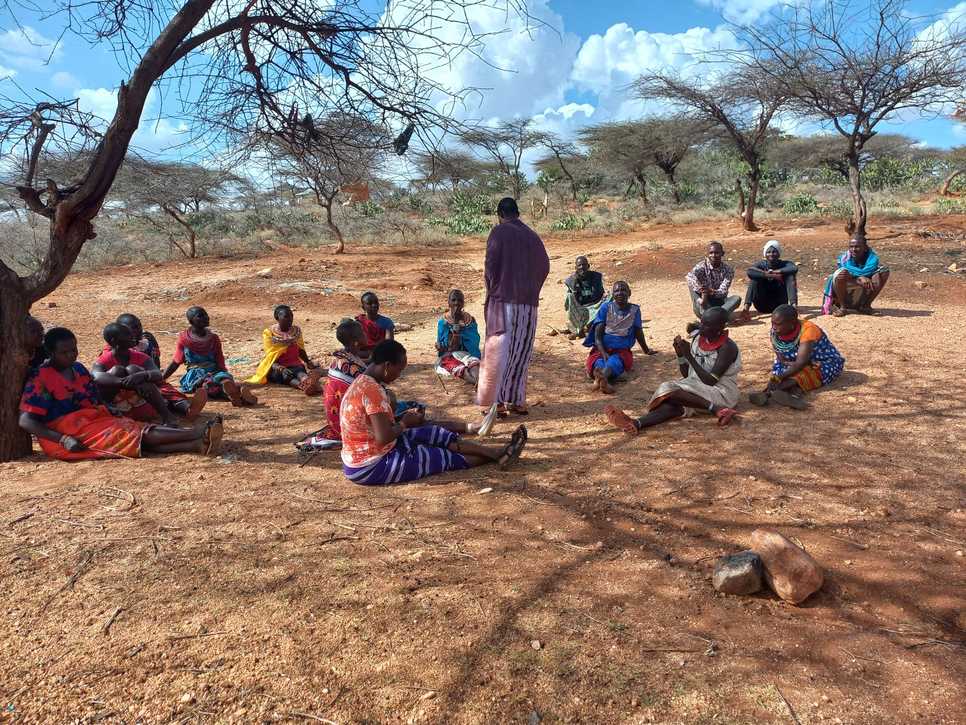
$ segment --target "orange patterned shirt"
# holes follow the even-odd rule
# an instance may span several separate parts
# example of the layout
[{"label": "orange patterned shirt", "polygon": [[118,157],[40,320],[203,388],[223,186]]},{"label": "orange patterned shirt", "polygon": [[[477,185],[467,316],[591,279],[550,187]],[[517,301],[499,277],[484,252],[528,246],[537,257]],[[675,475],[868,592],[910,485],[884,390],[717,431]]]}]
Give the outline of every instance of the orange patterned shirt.
[{"label": "orange patterned shirt", "polygon": [[340,421],[342,436],[342,446],[341,455],[344,464],[352,468],[361,468],[376,462],[396,446],[395,439],[382,447],[375,441],[369,416],[378,413],[387,413],[392,419],[394,412],[386,390],[371,376],[361,373],[352,383],[344,394],[340,407]]}]

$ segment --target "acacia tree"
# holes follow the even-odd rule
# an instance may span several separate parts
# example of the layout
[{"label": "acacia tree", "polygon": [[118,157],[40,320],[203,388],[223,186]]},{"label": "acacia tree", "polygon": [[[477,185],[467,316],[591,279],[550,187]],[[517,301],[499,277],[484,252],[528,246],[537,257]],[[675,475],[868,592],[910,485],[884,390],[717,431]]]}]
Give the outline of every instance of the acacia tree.
[{"label": "acacia tree", "polygon": [[642,201],[647,202],[647,169],[654,163],[651,137],[641,122],[611,122],[586,127],[577,132],[581,142],[588,147],[591,160],[628,181],[627,194],[636,184]]},{"label": "acacia tree", "polygon": [[[0,155],[20,158],[18,193],[29,210],[49,221],[49,247],[38,269],[22,277],[0,262],[0,378],[9,383],[0,389],[0,461],[30,452],[30,441],[17,427],[17,392],[29,359],[24,324],[30,305],[56,289],[67,275],[86,241],[95,237],[94,222],[126,156],[150,95],[155,88],[180,101],[182,115],[191,122],[195,139],[213,145],[229,143],[240,134],[264,134],[290,138],[305,128],[303,113],[322,115],[337,108],[404,131],[397,139],[396,150],[404,153],[414,129],[432,136],[430,129],[450,124],[442,110],[461,89],[444,89],[428,79],[428,71],[449,64],[461,53],[480,53],[483,37],[476,34],[467,14],[468,6],[494,5],[525,16],[524,0],[450,0],[428,3],[417,0],[397,0],[384,15],[374,15],[362,0],[333,0],[323,3],[282,0],[160,0],[146,3],[139,0],[52,0],[42,6],[32,3],[0,3],[0,24],[20,28],[27,20],[12,14],[41,13],[48,24],[60,17],[66,31],[113,50],[127,79],[119,85],[116,111],[102,131],[80,112],[76,100],[35,102],[23,96],[0,98]],[[37,180],[37,162],[49,146],[67,152],[86,145],[93,153],[79,178]],[[90,129],[99,131],[95,144]]]},{"label": "acacia tree", "polygon": [[421,152],[414,157],[420,176],[418,183],[433,187],[446,182],[452,191],[457,191],[461,184],[468,184],[483,174],[485,170],[484,164],[467,152],[456,149],[441,148],[436,150]]},{"label": "acacia tree", "polygon": [[492,128],[477,128],[468,130],[460,135],[463,143],[494,164],[505,180],[506,186],[516,200],[522,196],[525,177],[521,171],[522,160],[526,151],[540,145],[544,137],[542,133],[531,128],[531,119],[516,119],[499,124]]},{"label": "acacia tree", "polygon": [[942,196],[953,196],[951,189],[952,183],[960,176],[966,172],[966,146],[959,146],[949,150],[945,155],[945,159],[947,163],[952,170],[944,179],[938,193]]},{"label": "acacia tree", "polygon": [[[848,164],[845,155],[846,141],[838,134],[818,134],[811,136],[784,136],[776,140],[769,147],[769,160],[773,165],[787,169],[826,169],[836,173],[847,183],[849,176]],[[879,134],[868,140],[859,156],[859,167],[862,172],[871,161],[887,158],[904,158],[922,154],[916,150],[914,140],[901,134]]]},{"label": "acacia tree", "polygon": [[790,99],[790,108],[802,117],[828,124],[846,140],[842,154],[846,163],[854,211],[848,226],[849,233],[864,239],[866,234],[867,210],[861,187],[861,159],[866,143],[876,135],[878,126],[905,113],[933,116],[941,114],[945,106],[961,99],[966,78],[966,37],[961,18],[947,18],[935,23],[913,16],[906,0],[831,0],[819,3],[798,3],[784,6],[770,15],[769,21],[739,28],[747,47],[732,57],[751,72],[769,79],[782,95]]},{"label": "acacia tree", "polygon": [[708,140],[709,124],[704,121],[683,116],[663,118],[653,118],[642,121],[642,133],[650,142],[650,152],[654,164],[664,173],[672,192],[675,203],[681,203],[680,191],[675,174],[678,167],[690,150]]},{"label": "acacia tree", "polygon": [[333,219],[333,205],[338,194],[346,186],[368,182],[381,168],[392,145],[392,139],[384,128],[363,117],[336,112],[311,122],[310,126],[298,134],[295,139],[271,137],[266,148],[270,152],[276,152],[277,175],[291,185],[308,189],[325,212],[327,225],[337,242],[335,254],[343,254],[345,246],[343,233]]},{"label": "acacia tree", "polygon": [[787,100],[787,95],[769,75],[750,69],[739,69],[716,79],[703,80],[667,73],[655,73],[642,76],[633,84],[638,96],[643,99],[659,99],[719,128],[734,146],[747,167],[748,194],[745,198],[739,178],[737,185],[739,196],[739,215],[745,230],[756,231],[754,216],[763,168],[765,147],[768,140],[769,130],[775,115]]},{"label": "acacia tree", "polygon": [[539,139],[539,144],[549,152],[547,159],[541,159],[538,163],[548,174],[554,166],[567,180],[570,187],[572,201],[577,203],[579,186],[576,176],[576,169],[584,158],[577,146],[571,142],[565,141],[555,134],[548,132],[543,132]]}]

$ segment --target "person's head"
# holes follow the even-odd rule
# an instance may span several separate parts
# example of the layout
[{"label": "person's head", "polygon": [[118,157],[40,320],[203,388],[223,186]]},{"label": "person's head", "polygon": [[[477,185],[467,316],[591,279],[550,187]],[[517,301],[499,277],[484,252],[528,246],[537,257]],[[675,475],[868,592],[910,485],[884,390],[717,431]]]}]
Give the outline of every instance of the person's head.
[{"label": "person's head", "polygon": [[25,320],[26,336],[26,341],[30,350],[35,350],[43,346],[44,342],[44,329],[42,323],[35,317],[28,315]]},{"label": "person's head", "polygon": [[764,259],[769,262],[770,265],[776,265],[780,259],[782,250],[778,240],[770,240],[764,245],[763,254]]},{"label": "person's head", "polygon": [[200,331],[209,326],[210,320],[208,314],[204,308],[199,306],[192,306],[187,310],[186,315],[188,321],[191,326]]},{"label": "person's head", "polygon": [[773,328],[776,333],[781,336],[787,336],[794,332],[799,321],[798,316],[798,312],[794,306],[787,304],[781,304],[773,311],[771,319]]},{"label": "person's head", "polygon": [[61,327],[55,327],[46,332],[43,343],[48,355],[51,366],[58,370],[63,370],[72,366],[76,361],[78,356],[77,341],[75,336],[69,329]]},{"label": "person's head", "polygon": [[520,214],[517,202],[511,197],[504,197],[499,202],[497,208],[497,214],[499,219],[504,220],[509,220],[518,218]]},{"label": "person's head", "polygon": [[275,307],[273,313],[274,318],[278,323],[280,330],[284,332],[290,329],[294,320],[294,315],[292,310],[288,305],[280,304]]},{"label": "person's head", "polygon": [[867,255],[869,248],[865,239],[861,238],[854,238],[849,241],[849,251],[852,257],[863,258]]},{"label": "person's head", "polygon": [[365,341],[365,337],[363,329],[360,323],[356,320],[351,318],[342,320],[336,329],[336,337],[345,350],[354,353],[358,353]]},{"label": "person's head", "polygon": [[372,365],[379,365],[383,367],[383,382],[390,383],[399,378],[408,363],[406,351],[403,345],[394,340],[384,340],[373,349],[371,360]]},{"label": "person's head", "polygon": [[577,277],[583,277],[590,269],[590,265],[586,256],[578,256],[575,261],[575,272]]},{"label": "person's head", "polygon": [[465,298],[463,292],[458,289],[454,289],[449,292],[448,299],[448,307],[450,312],[454,319],[458,318],[462,313],[465,306]]},{"label": "person's head", "polygon": [[361,305],[363,310],[367,316],[373,319],[378,315],[380,308],[380,303],[376,294],[371,291],[366,291],[361,297]]},{"label": "person's head", "polygon": [[624,307],[626,306],[631,295],[631,290],[628,283],[625,281],[617,281],[613,284],[612,291],[612,297],[619,307]]},{"label": "person's head", "polygon": [[103,337],[106,343],[114,350],[127,350],[134,346],[135,342],[131,331],[127,326],[115,322],[107,325],[103,330]]},{"label": "person's head", "polygon": [[125,313],[118,316],[116,320],[117,323],[123,325],[129,329],[135,342],[140,341],[143,336],[143,325],[139,318],[133,314],[129,313]]},{"label": "person's head", "polygon": [[699,331],[700,335],[709,340],[716,340],[724,333],[729,317],[729,312],[722,307],[709,307],[701,316]]},{"label": "person's head", "polygon": [[717,241],[713,241],[709,243],[707,250],[707,258],[711,265],[715,267],[719,266],[722,262],[724,255],[724,248],[721,242]]}]

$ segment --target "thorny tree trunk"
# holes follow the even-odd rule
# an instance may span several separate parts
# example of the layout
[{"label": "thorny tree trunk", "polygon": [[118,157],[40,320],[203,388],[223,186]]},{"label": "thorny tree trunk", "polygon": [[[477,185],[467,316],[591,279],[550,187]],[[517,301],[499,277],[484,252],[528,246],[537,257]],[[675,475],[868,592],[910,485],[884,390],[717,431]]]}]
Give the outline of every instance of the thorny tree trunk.
[{"label": "thorny tree trunk", "polygon": [[635,174],[635,179],[639,185],[640,193],[641,200],[646,203],[648,201],[647,194],[646,184],[647,180],[645,175],[642,173]]},{"label": "thorny tree trunk", "polygon": [[760,181],[760,173],[754,170],[749,175],[749,188],[742,218],[742,226],[745,231],[757,231],[758,229],[754,221],[754,216],[759,189]]},{"label": "thorny tree trunk", "polygon": [[29,310],[29,299],[18,279],[13,275],[4,274],[5,269],[0,269],[0,339],[4,340],[0,346],[0,379],[3,383],[0,387],[0,461],[12,460],[29,454],[31,450],[31,437],[20,429],[18,424],[19,412],[18,408],[22,387],[17,381],[24,381],[31,352],[27,350],[25,337],[26,331],[25,319]]},{"label": "thorny tree trunk", "polygon": [[859,151],[857,150],[845,156],[848,163],[848,176],[853,205],[853,215],[846,227],[846,231],[854,238],[861,239],[866,239],[867,206],[861,191],[861,175],[859,165]]},{"label": "thorny tree trunk", "polygon": [[680,192],[673,168],[669,169],[665,168],[664,171],[671,189],[675,204],[680,204],[681,202]]},{"label": "thorny tree trunk", "polygon": [[939,191],[939,195],[946,197],[951,196],[950,187],[953,181],[961,175],[966,172],[966,169],[960,169],[954,171],[946,177]]},{"label": "thorny tree trunk", "polygon": [[191,224],[178,214],[176,210],[166,204],[162,204],[161,208],[181,226],[185,229],[188,245],[187,250],[172,240],[175,245],[182,253],[185,257],[192,259],[196,258],[196,233]]}]

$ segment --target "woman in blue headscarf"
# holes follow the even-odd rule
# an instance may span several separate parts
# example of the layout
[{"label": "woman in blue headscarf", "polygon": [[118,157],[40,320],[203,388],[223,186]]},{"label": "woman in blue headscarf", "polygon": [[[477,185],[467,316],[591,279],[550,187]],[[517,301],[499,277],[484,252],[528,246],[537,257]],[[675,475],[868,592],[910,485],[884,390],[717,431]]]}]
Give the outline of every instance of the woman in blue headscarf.
[{"label": "woman in blue headscarf", "polygon": [[436,349],[439,356],[436,367],[437,374],[456,377],[476,386],[478,377],[481,356],[479,331],[475,319],[464,310],[465,298],[462,291],[455,289],[449,292],[448,301],[449,310],[438,322]]},{"label": "woman in blue headscarf", "polygon": [[838,258],[838,268],[826,281],[823,302],[823,314],[831,314],[838,317],[847,315],[847,310],[854,310],[862,314],[873,314],[871,305],[884,287],[889,277],[889,269],[881,265],[878,255],[869,247],[864,239],[852,239],[849,243],[849,249]]}]

